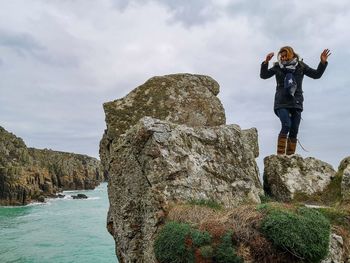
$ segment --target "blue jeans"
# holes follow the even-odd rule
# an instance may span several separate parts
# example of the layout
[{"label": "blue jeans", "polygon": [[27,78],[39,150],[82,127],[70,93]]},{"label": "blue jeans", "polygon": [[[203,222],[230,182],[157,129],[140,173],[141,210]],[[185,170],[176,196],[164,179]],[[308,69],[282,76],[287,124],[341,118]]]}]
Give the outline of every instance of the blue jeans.
[{"label": "blue jeans", "polygon": [[301,110],[297,109],[293,109],[281,108],[282,109],[277,109],[276,112],[281,122],[281,126],[282,126],[280,133],[282,135],[288,135],[289,133],[289,138],[293,138],[296,139],[297,137],[298,132],[301,119]]}]

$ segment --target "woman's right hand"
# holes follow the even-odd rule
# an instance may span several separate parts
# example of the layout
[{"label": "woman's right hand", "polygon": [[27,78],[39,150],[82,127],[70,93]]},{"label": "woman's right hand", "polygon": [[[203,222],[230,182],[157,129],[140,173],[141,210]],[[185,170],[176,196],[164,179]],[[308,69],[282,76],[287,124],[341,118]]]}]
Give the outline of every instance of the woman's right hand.
[{"label": "woman's right hand", "polygon": [[267,63],[271,60],[274,55],[274,52],[269,53],[266,57],[266,58],[264,62]]}]

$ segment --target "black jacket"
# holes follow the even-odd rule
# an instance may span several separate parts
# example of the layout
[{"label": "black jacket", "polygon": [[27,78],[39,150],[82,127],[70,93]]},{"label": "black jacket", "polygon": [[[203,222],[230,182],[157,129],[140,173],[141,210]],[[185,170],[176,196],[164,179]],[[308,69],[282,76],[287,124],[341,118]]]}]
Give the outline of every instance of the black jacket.
[{"label": "black jacket", "polygon": [[328,64],[328,61],[324,64],[320,62],[316,70],[311,68],[303,62],[299,61],[294,74],[297,84],[297,88],[294,97],[288,94],[287,90],[284,88],[284,84],[285,72],[280,67],[278,63],[275,63],[272,68],[268,69],[268,63],[261,63],[260,77],[263,79],[267,79],[275,75],[277,84],[276,89],[274,104],[274,108],[275,114],[277,109],[282,108],[291,108],[303,110],[303,103],[304,99],[303,96],[302,83],[304,75],[316,79],[320,78],[324,72]]}]

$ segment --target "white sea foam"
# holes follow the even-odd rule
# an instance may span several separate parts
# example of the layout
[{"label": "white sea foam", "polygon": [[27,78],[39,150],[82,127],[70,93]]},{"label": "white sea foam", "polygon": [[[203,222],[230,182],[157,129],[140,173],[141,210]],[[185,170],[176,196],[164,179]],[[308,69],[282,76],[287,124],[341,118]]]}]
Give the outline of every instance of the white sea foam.
[{"label": "white sea foam", "polygon": [[48,203],[46,198],[46,201],[47,202],[33,202],[27,205],[25,205],[29,207],[34,206],[42,206],[50,204],[49,203],[49,201]]},{"label": "white sea foam", "polygon": [[88,200],[98,200],[102,198],[98,197],[88,197],[87,201]]}]

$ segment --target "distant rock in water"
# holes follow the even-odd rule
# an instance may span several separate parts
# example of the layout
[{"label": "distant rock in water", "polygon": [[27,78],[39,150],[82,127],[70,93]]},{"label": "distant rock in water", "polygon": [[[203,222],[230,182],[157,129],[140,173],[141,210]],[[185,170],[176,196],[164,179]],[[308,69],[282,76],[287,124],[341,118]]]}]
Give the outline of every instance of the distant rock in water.
[{"label": "distant rock in water", "polygon": [[311,157],[305,158],[305,159],[298,155],[293,155],[289,156],[283,155],[272,155],[264,158],[264,188],[266,192],[277,200],[286,202],[294,200],[296,194],[307,196],[310,196],[316,193],[322,193],[327,187],[335,176],[336,172],[330,164],[324,162]]},{"label": "distant rock in water", "polygon": [[84,194],[78,194],[76,195],[75,195],[70,196],[74,199],[87,199],[88,197]]},{"label": "distant rock in water", "polygon": [[109,150],[111,142],[127,131],[131,127],[137,123],[142,117],[147,116],[193,127],[200,126],[218,126],[226,123],[224,108],[217,96],[219,92],[219,85],[215,80],[208,76],[187,74],[171,74],[173,75],[158,76],[150,79],[123,98],[110,102],[104,103],[103,107],[105,112],[107,128],[100,143],[100,158],[106,174],[108,170],[109,158]]},{"label": "distant rock in water", "polygon": [[104,179],[100,171],[100,163],[97,159],[84,155],[54,151],[45,149],[41,150],[31,148],[27,148],[22,139],[0,127],[0,205],[24,205],[36,200],[41,196],[55,197],[56,192],[64,190],[87,189],[92,189],[98,185]]}]

